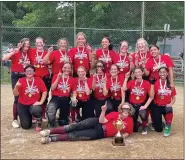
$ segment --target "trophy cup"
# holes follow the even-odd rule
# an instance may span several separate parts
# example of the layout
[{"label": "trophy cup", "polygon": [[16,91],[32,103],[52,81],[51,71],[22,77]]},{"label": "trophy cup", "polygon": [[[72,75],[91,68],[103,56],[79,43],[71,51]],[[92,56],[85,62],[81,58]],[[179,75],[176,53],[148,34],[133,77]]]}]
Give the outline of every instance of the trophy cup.
[{"label": "trophy cup", "polygon": [[114,138],[113,139],[113,143],[112,141],[113,146],[125,146],[124,138],[122,134],[119,132],[125,127],[123,121],[119,118],[114,124],[115,127],[118,131]]}]

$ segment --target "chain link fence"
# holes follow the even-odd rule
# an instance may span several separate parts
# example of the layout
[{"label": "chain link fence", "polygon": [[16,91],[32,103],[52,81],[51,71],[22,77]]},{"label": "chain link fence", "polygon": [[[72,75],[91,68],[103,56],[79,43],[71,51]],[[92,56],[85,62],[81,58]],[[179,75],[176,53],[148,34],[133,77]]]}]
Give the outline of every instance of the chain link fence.
[{"label": "chain link fence", "polygon": [[[154,43],[159,45],[162,52],[168,52],[173,57],[179,57],[179,53],[184,53],[184,48],[183,44],[184,38],[184,2],[120,2],[53,2],[5,2],[1,2],[1,13],[3,22],[1,26],[1,55],[4,54],[9,44],[12,43],[15,47],[21,38],[27,37],[30,38],[33,47],[35,38],[39,36],[45,38],[46,48],[53,44],[56,45],[56,43],[59,38],[66,37],[69,41],[70,47],[74,46],[75,37],[78,32],[83,31],[87,36],[87,40],[93,49],[100,47],[102,37],[106,36],[110,37],[116,51],[118,51],[120,41],[125,40],[129,41],[129,51],[132,52],[135,50],[135,43],[138,38],[143,37],[147,40],[149,44]],[[2,83],[10,83],[9,63],[1,62],[1,79]],[[170,24],[170,31],[165,34],[164,29],[164,24]],[[164,51],[164,38],[167,38],[166,43]],[[183,78],[181,77],[178,81],[183,81]]]}]

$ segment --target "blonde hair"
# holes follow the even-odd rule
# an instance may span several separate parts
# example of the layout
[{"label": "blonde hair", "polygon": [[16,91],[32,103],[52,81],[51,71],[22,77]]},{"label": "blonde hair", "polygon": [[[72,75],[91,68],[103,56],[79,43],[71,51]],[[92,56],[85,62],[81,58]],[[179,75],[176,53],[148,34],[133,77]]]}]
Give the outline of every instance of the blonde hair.
[{"label": "blonde hair", "polygon": [[130,116],[134,115],[135,111],[135,110],[131,104],[127,102],[124,103],[119,105],[118,108],[118,112],[121,113],[122,109],[122,108],[124,105],[128,105],[130,107],[129,112],[128,112]]},{"label": "blonde hair", "polygon": [[76,36],[76,47],[78,44],[77,43],[77,39],[80,35],[84,36],[85,40],[88,38],[86,37],[85,33],[81,32],[78,32]]},{"label": "blonde hair", "polygon": [[144,40],[146,51],[148,51],[149,50],[147,41],[143,38],[139,38],[136,43],[136,53],[140,52],[139,51],[138,46],[138,42],[142,40],[143,42]]},{"label": "blonde hair", "polygon": [[59,42],[62,40],[66,41],[68,47],[69,43],[69,42],[67,38],[61,38],[57,41],[57,45],[59,49]]},{"label": "blonde hair", "polygon": [[86,68],[83,66],[79,66],[77,69],[77,71],[81,68],[86,72],[87,72]]}]

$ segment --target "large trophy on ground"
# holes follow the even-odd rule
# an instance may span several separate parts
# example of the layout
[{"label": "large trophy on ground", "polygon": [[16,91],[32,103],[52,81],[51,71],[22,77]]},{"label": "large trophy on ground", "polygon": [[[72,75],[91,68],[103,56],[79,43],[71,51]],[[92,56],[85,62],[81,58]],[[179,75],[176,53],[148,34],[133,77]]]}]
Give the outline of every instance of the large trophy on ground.
[{"label": "large trophy on ground", "polygon": [[122,134],[119,132],[124,128],[125,128],[124,122],[122,121],[120,117],[118,119],[114,124],[115,127],[118,131],[114,138],[113,139],[112,145],[113,144],[115,146],[125,146],[124,138]]}]

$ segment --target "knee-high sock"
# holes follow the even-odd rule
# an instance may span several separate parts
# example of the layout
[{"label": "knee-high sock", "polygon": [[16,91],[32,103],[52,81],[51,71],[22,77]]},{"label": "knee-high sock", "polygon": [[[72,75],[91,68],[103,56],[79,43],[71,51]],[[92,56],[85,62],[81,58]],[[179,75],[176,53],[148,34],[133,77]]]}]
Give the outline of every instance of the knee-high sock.
[{"label": "knee-high sock", "polygon": [[72,122],[75,121],[75,115],[76,111],[73,107],[73,109],[71,109],[71,116]]},{"label": "knee-high sock", "polygon": [[171,125],[173,117],[173,113],[168,113],[164,115],[165,120],[167,125]]},{"label": "knee-high sock", "polygon": [[18,115],[17,108],[17,104],[14,103],[13,106],[13,120],[17,120]]},{"label": "knee-high sock", "polygon": [[46,118],[46,104],[43,104],[42,107],[42,117],[45,118]]},{"label": "knee-high sock", "polygon": [[50,134],[64,134],[65,133],[65,129],[64,126],[59,127],[50,129]]}]

